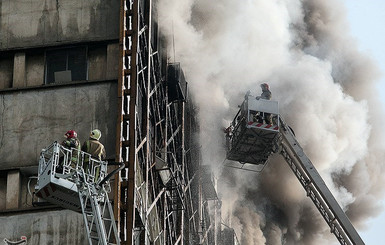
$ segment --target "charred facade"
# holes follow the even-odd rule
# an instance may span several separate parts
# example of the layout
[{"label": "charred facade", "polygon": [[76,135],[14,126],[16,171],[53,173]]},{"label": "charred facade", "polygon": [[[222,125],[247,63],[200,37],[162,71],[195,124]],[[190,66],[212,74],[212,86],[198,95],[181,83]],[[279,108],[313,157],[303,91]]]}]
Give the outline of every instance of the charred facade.
[{"label": "charred facade", "polygon": [[220,204],[208,169],[202,169],[198,136],[199,129],[192,95],[188,94],[188,83],[183,73],[183,66],[178,63],[167,63],[167,44],[158,29],[156,13],[156,1],[140,0],[82,1],[48,1],[40,0],[28,3],[17,1],[0,2],[0,119],[1,123],[0,132],[0,239],[17,240],[25,236],[31,244],[84,244],[86,238],[83,221],[79,214],[53,205],[34,195],[38,162],[40,151],[54,141],[61,141],[65,132],[71,129],[77,131],[82,142],[88,138],[90,130],[97,128],[102,132],[101,142],[105,145],[111,170],[123,162],[125,167],[113,180],[113,192],[109,195],[113,202],[121,244],[220,244],[220,218],[214,218],[219,214]]}]

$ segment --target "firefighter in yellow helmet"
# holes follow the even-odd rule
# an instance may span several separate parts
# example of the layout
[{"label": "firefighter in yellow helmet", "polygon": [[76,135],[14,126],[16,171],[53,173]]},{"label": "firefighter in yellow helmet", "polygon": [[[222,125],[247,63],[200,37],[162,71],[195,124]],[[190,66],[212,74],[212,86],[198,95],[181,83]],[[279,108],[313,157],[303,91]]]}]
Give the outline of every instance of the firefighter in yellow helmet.
[{"label": "firefighter in yellow helmet", "polygon": [[[99,129],[95,129],[91,131],[89,139],[84,142],[82,146],[81,150],[90,154],[92,158],[100,161],[105,159],[106,155],[105,148],[103,144],[98,141],[101,137],[101,132]],[[95,182],[99,179],[99,175],[100,167],[92,166],[91,167],[95,169],[90,169],[90,159],[89,159],[88,155],[84,157],[84,170],[85,170],[87,174],[94,174],[94,180]]]},{"label": "firefighter in yellow helmet", "polygon": [[104,160],[106,156],[105,148],[104,145],[99,142],[99,140],[101,137],[101,132],[99,129],[95,129],[91,131],[89,139],[84,142],[82,146],[81,150],[90,154],[91,156],[97,160]]}]

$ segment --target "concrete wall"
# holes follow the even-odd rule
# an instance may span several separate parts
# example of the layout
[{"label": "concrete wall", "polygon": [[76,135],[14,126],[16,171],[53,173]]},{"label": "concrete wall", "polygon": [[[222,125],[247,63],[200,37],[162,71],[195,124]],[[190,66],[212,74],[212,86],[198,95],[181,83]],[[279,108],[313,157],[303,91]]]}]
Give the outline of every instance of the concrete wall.
[{"label": "concrete wall", "polygon": [[0,0],[0,50],[19,48],[25,48],[37,46],[48,46],[69,43],[100,40],[119,39],[119,14],[120,0],[32,0]]},{"label": "concrete wall", "polygon": [[117,86],[116,82],[105,82],[101,83],[89,83],[68,87],[57,87],[28,90],[15,91],[4,93],[0,93],[0,170],[12,169],[29,166],[37,166],[39,155],[41,150],[49,145],[54,141],[62,141],[66,131],[72,129],[78,132],[79,138],[82,142],[88,138],[90,130],[94,128],[99,128],[102,132],[101,142],[105,145],[108,157],[114,158],[115,150],[115,135],[117,112]]},{"label": "concrete wall", "polygon": [[[104,81],[118,79],[118,62],[119,14],[120,0],[0,0],[0,214],[0,244],[6,238],[12,241],[20,240],[20,236],[26,236],[29,244],[87,244],[83,218],[80,214],[68,210],[58,211],[27,211],[33,208],[30,194],[37,179],[30,181],[29,177],[36,175],[40,151],[55,141],[61,142],[66,131],[72,129],[76,130],[82,143],[88,138],[91,129],[98,128],[102,131],[101,142],[105,145],[108,158],[114,158],[115,154],[116,121],[117,117],[117,81]],[[56,86],[44,86],[45,66],[45,52],[55,46],[67,47],[79,45],[88,46],[88,82]]]},{"label": "concrete wall", "polygon": [[82,215],[69,210],[64,210],[62,211],[53,211],[39,212],[27,214],[2,216],[0,218],[0,240],[2,243],[5,238],[11,241],[19,241],[21,236],[27,236],[27,244],[50,244],[54,245],[71,244],[83,245],[88,244],[86,240],[86,234]]}]

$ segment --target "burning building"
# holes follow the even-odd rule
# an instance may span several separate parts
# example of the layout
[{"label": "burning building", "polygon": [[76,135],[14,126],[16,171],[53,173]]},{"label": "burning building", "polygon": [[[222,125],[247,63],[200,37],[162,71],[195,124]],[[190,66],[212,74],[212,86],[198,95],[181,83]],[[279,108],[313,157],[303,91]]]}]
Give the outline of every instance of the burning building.
[{"label": "burning building", "polygon": [[114,211],[122,244],[321,244],[330,239],[329,231],[286,164],[273,156],[261,174],[230,170],[222,167],[226,157],[223,129],[233,118],[247,90],[256,95],[260,80],[269,83],[275,100],[279,101],[280,112],[295,130],[297,137],[353,223],[361,227],[366,219],[374,215],[379,207],[377,187],[385,181],[380,175],[383,143],[379,128],[383,120],[382,114],[374,109],[376,102],[374,92],[376,68],[351,45],[345,45],[351,39],[341,34],[345,26],[340,5],[330,1],[248,1],[242,4],[228,0],[218,2],[161,0],[153,1],[126,0],[58,1],[39,0],[30,2],[16,1],[0,1],[0,179],[1,239],[18,240],[23,236],[32,244],[83,244],[86,239],[83,220],[80,214],[48,203],[34,195],[40,152],[54,141],[61,141],[66,130],[76,130],[82,143],[87,139],[91,130],[96,128],[102,131],[101,143],[105,144],[110,171],[124,163],[124,169],[111,180]]}]

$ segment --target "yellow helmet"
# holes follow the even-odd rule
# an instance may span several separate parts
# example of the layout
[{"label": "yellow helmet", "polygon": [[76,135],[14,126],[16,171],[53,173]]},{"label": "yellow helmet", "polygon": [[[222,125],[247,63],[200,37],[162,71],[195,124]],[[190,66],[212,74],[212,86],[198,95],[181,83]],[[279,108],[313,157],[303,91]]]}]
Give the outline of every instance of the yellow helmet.
[{"label": "yellow helmet", "polygon": [[101,137],[101,131],[99,129],[95,129],[93,130],[92,130],[90,134],[90,138],[97,140],[99,140]]}]

